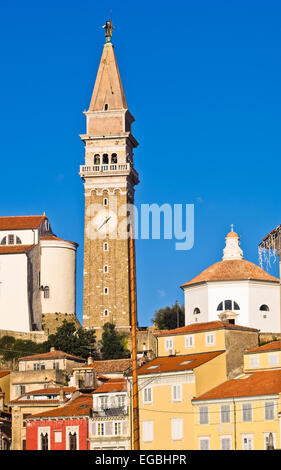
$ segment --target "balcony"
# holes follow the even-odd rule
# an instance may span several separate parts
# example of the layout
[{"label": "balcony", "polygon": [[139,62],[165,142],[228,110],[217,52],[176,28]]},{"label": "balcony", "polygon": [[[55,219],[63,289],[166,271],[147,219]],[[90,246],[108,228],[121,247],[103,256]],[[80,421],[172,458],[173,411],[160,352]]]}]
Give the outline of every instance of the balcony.
[{"label": "balcony", "polygon": [[95,409],[94,410],[96,416],[105,417],[110,417],[108,416],[115,417],[119,417],[128,415],[128,407],[126,406],[119,407],[113,406],[112,407],[104,408],[99,407]]},{"label": "balcony", "polygon": [[108,164],[88,166],[86,165],[81,165],[79,174],[82,178],[87,177],[95,176],[99,176],[104,175],[102,176],[123,175],[127,175],[131,174],[136,181],[136,185],[139,180],[138,178],[138,174],[134,168],[128,163],[123,164]]}]

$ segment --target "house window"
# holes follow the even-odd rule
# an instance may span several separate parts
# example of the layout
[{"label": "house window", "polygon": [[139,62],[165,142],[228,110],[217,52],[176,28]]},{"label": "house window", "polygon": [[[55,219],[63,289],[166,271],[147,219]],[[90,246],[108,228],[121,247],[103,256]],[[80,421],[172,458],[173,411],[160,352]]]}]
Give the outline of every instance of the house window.
[{"label": "house window", "polygon": [[121,408],[125,406],[126,398],[126,396],[124,395],[118,395],[117,399],[118,403],[118,407]]},{"label": "house window", "polygon": [[202,450],[210,450],[210,438],[208,437],[200,437],[199,440],[199,449]]},{"label": "house window", "polygon": [[117,435],[121,435],[122,433],[122,422],[115,422],[114,425],[114,433],[115,437]]},{"label": "house window", "polygon": [[108,251],[108,243],[105,242],[103,246],[104,251]]},{"label": "house window", "polygon": [[171,430],[172,440],[182,440],[183,438],[183,418],[172,418],[171,423]]},{"label": "house window", "polygon": [[41,450],[47,450],[49,449],[48,440],[48,433],[41,433]]},{"label": "house window", "polygon": [[14,235],[9,235],[8,238],[8,244],[10,245],[14,244]]},{"label": "house window", "polygon": [[278,360],[278,353],[271,353],[273,354],[269,354],[268,359],[269,357],[269,365],[272,366],[277,366],[279,361]]},{"label": "house window", "polygon": [[152,404],[153,401],[152,396],[152,387],[145,387],[143,391],[143,403],[146,404]]},{"label": "house window", "polygon": [[251,422],[252,420],[252,404],[250,403],[243,403],[242,406],[242,418],[243,422]]},{"label": "house window", "polygon": [[165,338],[165,350],[169,350],[169,351],[173,349],[174,345],[173,338]]},{"label": "house window", "polygon": [[55,443],[62,443],[62,431],[55,431],[54,434],[54,439]]},{"label": "house window", "polygon": [[262,305],[261,305],[259,310],[262,311],[267,311],[268,313],[269,309],[268,305],[264,304]]},{"label": "house window", "polygon": [[221,405],[221,423],[230,423],[230,405]]},{"label": "house window", "polygon": [[22,244],[22,242],[20,238],[18,237],[16,237],[16,244],[19,244],[17,245]]},{"label": "house window", "polygon": [[100,408],[103,409],[107,409],[108,407],[108,397],[106,396],[100,396],[99,399]]},{"label": "house window", "polygon": [[250,367],[253,368],[259,367],[259,357],[257,355],[253,355],[251,356],[250,357]]},{"label": "house window", "polygon": [[265,416],[265,420],[274,420],[274,403],[273,401],[269,401],[264,403]]},{"label": "house window", "polygon": [[185,348],[193,348],[194,346],[194,335],[189,335],[185,336]]},{"label": "house window", "polygon": [[180,384],[175,384],[173,385],[172,386],[172,402],[178,402],[182,401],[182,385]]},{"label": "house window", "polygon": [[203,425],[205,424],[209,424],[209,413],[208,406],[203,406],[199,407],[199,424]]},{"label": "house window", "polygon": [[142,421],[142,438],[143,442],[152,442],[154,439],[154,422],[152,421]]},{"label": "house window", "polygon": [[45,286],[44,289],[44,299],[49,299],[50,297],[50,290],[49,286]]},{"label": "house window", "polygon": [[231,450],[231,436],[221,436],[220,440],[221,444],[221,450]]},{"label": "house window", "polygon": [[242,446],[243,450],[252,450],[254,449],[253,442],[253,436],[251,435],[242,435]]},{"label": "house window", "polygon": [[97,426],[97,435],[100,436],[104,436],[105,434],[105,424],[103,423],[98,423]]},{"label": "house window", "polygon": [[213,333],[207,333],[205,336],[206,346],[214,346],[215,344],[215,334]]}]

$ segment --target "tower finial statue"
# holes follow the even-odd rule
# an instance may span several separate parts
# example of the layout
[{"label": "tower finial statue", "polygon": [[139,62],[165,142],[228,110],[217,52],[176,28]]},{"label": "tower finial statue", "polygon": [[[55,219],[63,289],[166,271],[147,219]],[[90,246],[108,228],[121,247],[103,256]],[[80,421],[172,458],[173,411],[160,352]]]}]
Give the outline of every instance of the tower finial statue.
[{"label": "tower finial statue", "polygon": [[107,20],[105,25],[103,27],[105,30],[106,43],[111,42],[112,32],[114,28],[111,20]]}]

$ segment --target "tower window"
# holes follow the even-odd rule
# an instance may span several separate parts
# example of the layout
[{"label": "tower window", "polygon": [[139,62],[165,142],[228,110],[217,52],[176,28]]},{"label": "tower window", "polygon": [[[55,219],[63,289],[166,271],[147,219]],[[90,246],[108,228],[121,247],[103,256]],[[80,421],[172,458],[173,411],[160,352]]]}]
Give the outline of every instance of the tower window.
[{"label": "tower window", "polygon": [[104,273],[108,273],[108,265],[105,265],[104,268]]},{"label": "tower window", "polygon": [[105,104],[104,106],[104,110],[107,111],[108,109],[108,104]]},{"label": "tower window", "polygon": [[108,200],[109,199],[105,198],[103,200],[103,205],[106,206],[108,205]]},{"label": "tower window", "polygon": [[217,311],[228,310],[234,311],[239,310],[240,310],[240,308],[237,302],[230,300],[225,300],[218,305],[217,310]]},{"label": "tower window", "polygon": [[50,297],[50,290],[49,286],[45,286],[44,289],[44,297],[45,299],[49,299]]},{"label": "tower window", "polygon": [[261,305],[259,310],[262,311],[267,311],[268,313],[269,309],[269,308],[266,304],[262,304],[264,305]]},{"label": "tower window", "polygon": [[111,163],[113,164],[117,164],[117,154],[115,153],[114,152],[111,156]]},{"label": "tower window", "polygon": [[108,164],[109,163],[108,154],[103,154],[103,164]]},{"label": "tower window", "polygon": [[199,308],[197,307],[196,307],[193,312],[194,315],[199,314],[201,313]]},{"label": "tower window", "polygon": [[94,165],[100,165],[100,156],[99,154],[95,154],[94,157]]},{"label": "tower window", "polygon": [[1,241],[1,245],[6,245],[7,243],[7,237],[4,237]]},{"label": "tower window", "polygon": [[104,316],[106,316],[107,318],[108,314],[108,309],[104,309]]},{"label": "tower window", "polygon": [[104,294],[107,295],[108,293],[108,287],[104,287]]},{"label": "tower window", "polygon": [[103,246],[104,247],[104,251],[108,251],[108,243],[105,242]]}]

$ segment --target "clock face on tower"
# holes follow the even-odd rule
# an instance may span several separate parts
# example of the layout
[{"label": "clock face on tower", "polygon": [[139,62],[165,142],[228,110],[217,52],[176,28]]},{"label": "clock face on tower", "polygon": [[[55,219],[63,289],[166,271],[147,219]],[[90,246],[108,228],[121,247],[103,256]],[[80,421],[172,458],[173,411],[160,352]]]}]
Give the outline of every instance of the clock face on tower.
[{"label": "clock face on tower", "polygon": [[94,229],[97,234],[105,235],[110,233],[114,231],[117,225],[117,218],[116,214],[112,211],[108,209],[102,209],[104,210],[100,210],[94,218],[92,222],[93,226]]}]

